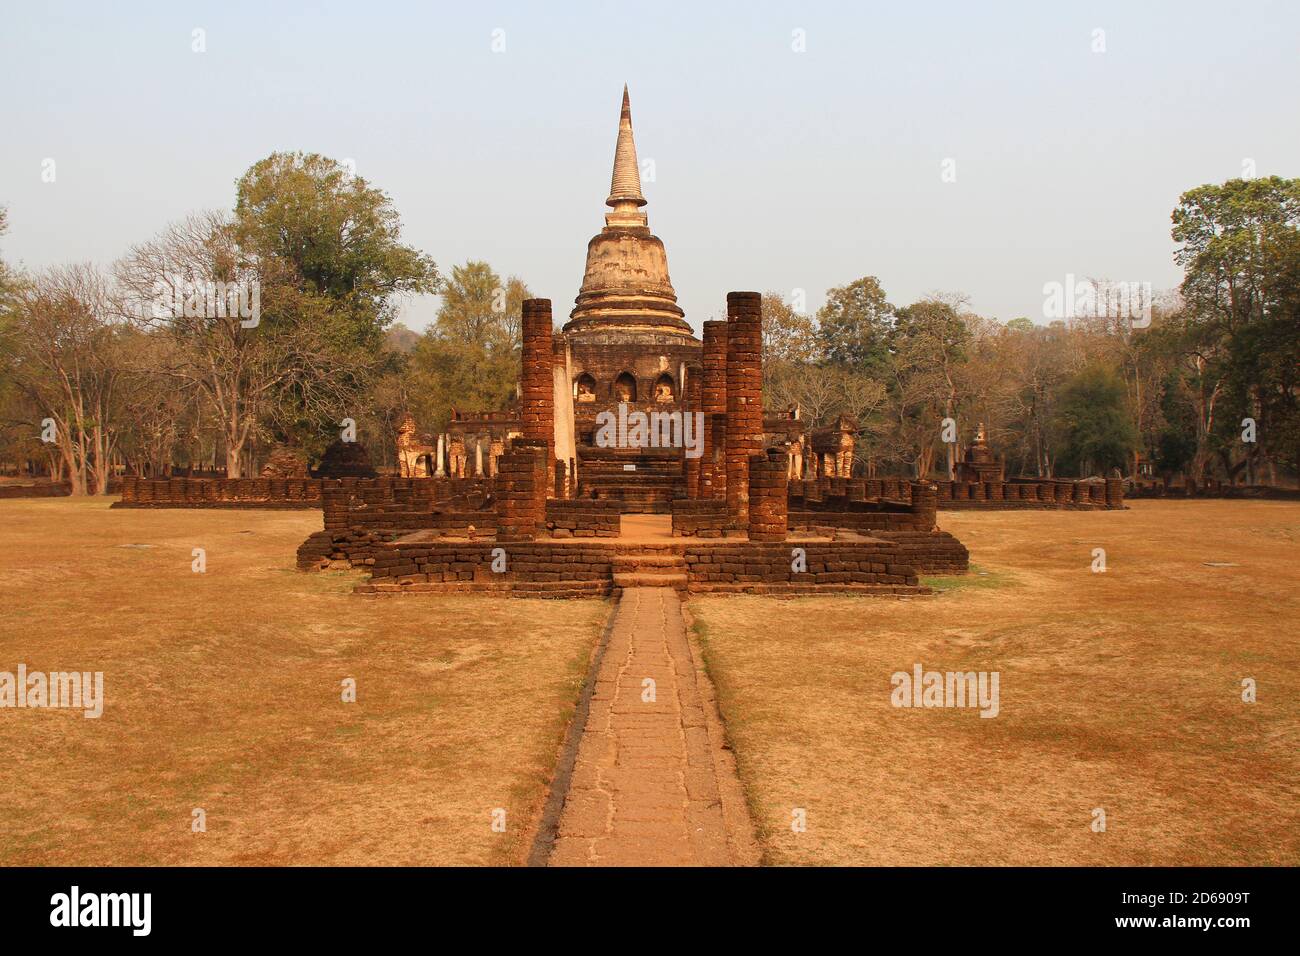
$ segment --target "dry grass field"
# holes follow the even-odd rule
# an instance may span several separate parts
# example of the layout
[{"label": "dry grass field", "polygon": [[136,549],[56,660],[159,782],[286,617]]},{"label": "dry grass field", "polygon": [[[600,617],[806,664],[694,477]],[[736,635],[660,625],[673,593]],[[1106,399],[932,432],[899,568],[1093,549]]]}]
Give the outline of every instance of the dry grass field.
[{"label": "dry grass field", "polygon": [[[783,601],[752,597],[699,600],[691,605],[769,863],[787,864],[1296,865],[1300,853],[1300,505],[1276,502],[1134,502],[1127,512],[942,512],[939,524],[965,541],[981,574],[933,582],[948,589],[937,598],[897,601],[815,598]],[[891,674],[920,662],[927,669],[1000,672],[1000,714],[983,720],[975,710],[891,707]],[[1092,549],[1106,549],[1107,573],[1091,573]],[[1258,702],[1242,703],[1242,678],[1256,679]],[[806,810],[807,831],[792,832],[793,809]],[[1096,807],[1106,812],[1106,832],[1091,830]]]},{"label": "dry grass field", "polygon": [[[0,708],[0,865],[43,864],[478,864],[520,862],[608,604],[602,601],[485,600],[474,596],[369,601],[349,594],[360,573],[303,574],[293,568],[295,547],[321,523],[319,511],[109,510],[105,500],[0,500],[0,671],[103,670],[106,702],[102,718],[86,719],[80,711]],[[191,571],[191,549],[206,548],[206,573]],[[356,680],[357,702],[341,702],[343,679]],[[195,807],[206,811],[206,833],[190,832]],[[506,833],[491,831],[493,809],[506,809]]]}]

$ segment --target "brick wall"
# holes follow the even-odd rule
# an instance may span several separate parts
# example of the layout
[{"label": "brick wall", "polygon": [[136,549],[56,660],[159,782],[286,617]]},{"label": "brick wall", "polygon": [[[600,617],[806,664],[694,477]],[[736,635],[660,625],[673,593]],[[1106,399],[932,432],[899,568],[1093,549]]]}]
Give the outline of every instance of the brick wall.
[{"label": "brick wall", "polygon": [[894,531],[873,531],[872,536],[892,543],[898,546],[903,563],[911,566],[921,573],[965,573],[969,568],[969,553],[967,548],[950,533],[939,531],[898,530]]},{"label": "brick wall", "polygon": [[[613,584],[612,557],[615,551],[604,547],[537,542],[497,543],[434,543],[411,545],[382,545],[373,549],[370,581],[355,588],[358,594],[384,594],[459,591],[488,591],[528,597],[597,597],[609,594]],[[493,572],[494,550],[504,561],[505,571]]]},{"label": "brick wall", "polygon": [[567,500],[552,499],[547,501],[545,506],[546,526],[553,537],[617,537],[620,533],[622,505],[616,500],[579,499]]},{"label": "brick wall", "polygon": [[[959,510],[971,509],[1004,510],[1057,508],[1079,510],[1099,508],[1123,509],[1124,495],[1123,480],[1085,481],[1047,479],[1004,482],[931,481],[924,483],[935,488],[938,509]],[[816,480],[793,481],[790,485],[790,510],[851,510],[856,501],[889,501],[911,503],[918,483],[902,479],[849,479],[824,477]]]},{"label": "brick wall", "polygon": [[[905,563],[898,545],[886,542],[841,542],[794,544],[736,542],[736,544],[687,545],[684,555],[688,570],[688,591],[695,592],[805,593],[820,590],[858,590],[875,593],[918,593],[919,583],[916,569]],[[807,571],[800,572],[793,569],[793,548],[803,548]]]},{"label": "brick wall", "polygon": [[546,494],[549,483],[547,469],[551,456],[550,443],[542,439],[516,438],[499,460],[498,537],[503,541],[524,541],[533,539],[546,524]]},{"label": "brick wall", "polygon": [[752,456],[749,461],[748,476],[748,538],[752,542],[784,541],[788,530],[787,489],[787,456],[782,449],[772,449],[770,453]]},{"label": "brick wall", "polygon": [[472,507],[485,500],[493,493],[494,481],[488,478],[454,479],[407,478],[341,479],[158,479],[124,478],[121,487],[122,498],[113,507],[152,507],[319,508],[328,489],[346,489],[364,498],[371,495],[386,496],[405,494],[441,503],[468,502]]},{"label": "brick wall", "polygon": [[[0,499],[40,498],[68,496],[70,492],[70,485],[66,482],[43,482],[38,484],[22,485],[0,485]],[[110,490],[114,486],[110,485]]]},{"label": "brick wall", "polygon": [[700,499],[696,500],[681,498],[672,501],[672,536],[677,537],[685,536],[705,538],[721,538],[727,523],[726,501],[719,499]]},{"label": "brick wall", "polygon": [[[323,528],[329,532],[363,531],[402,532],[428,530],[450,535],[489,534],[494,532],[497,524],[497,514],[479,494],[440,498],[432,494],[437,483],[422,479],[376,479],[368,481],[329,482],[322,490]],[[470,484],[470,479],[462,479],[463,484]]]}]

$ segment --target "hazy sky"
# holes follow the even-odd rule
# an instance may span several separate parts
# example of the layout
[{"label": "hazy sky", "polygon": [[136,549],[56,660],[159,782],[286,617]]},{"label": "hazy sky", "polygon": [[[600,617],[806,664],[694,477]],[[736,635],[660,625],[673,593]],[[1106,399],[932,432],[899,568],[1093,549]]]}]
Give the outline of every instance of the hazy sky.
[{"label": "hazy sky", "polygon": [[[82,259],[106,263],[188,211],[233,205],[233,185],[245,168],[274,150],[306,150],[355,161],[358,173],[393,196],[410,243],[431,254],[443,270],[473,257],[522,278],[566,317],[581,281],[586,242],[603,224],[622,85],[629,82],[639,156],[655,163],[655,182],[644,182],[651,228],[664,240],[679,301],[694,325],[721,312],[729,289],[804,289],[814,310],[828,287],[874,273],[895,303],[905,304],[931,291],[963,291],[985,316],[1043,318],[1043,284],[1072,274],[1175,286],[1168,217],[1183,189],[1239,176],[1250,159],[1257,174],[1300,175],[1300,4],[1292,2],[952,3],[452,3],[28,3],[0,0],[0,202],[10,209],[10,234],[0,241],[3,258],[32,267]],[[436,301],[411,302],[405,321],[419,329],[432,318]],[[206,53],[192,52],[194,28],[205,30]],[[55,182],[41,181],[46,159],[54,159]]]}]

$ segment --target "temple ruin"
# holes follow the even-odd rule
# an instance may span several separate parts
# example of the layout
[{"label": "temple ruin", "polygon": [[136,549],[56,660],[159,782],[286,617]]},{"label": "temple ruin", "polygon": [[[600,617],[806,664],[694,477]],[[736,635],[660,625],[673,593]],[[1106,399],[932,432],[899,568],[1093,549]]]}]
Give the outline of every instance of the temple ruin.
[{"label": "temple ruin", "polygon": [[802,594],[829,591],[896,596],[927,594],[921,574],[965,572],[967,548],[936,525],[939,508],[1122,509],[1121,481],[1006,480],[981,428],[952,482],[852,477],[857,423],[843,417],[825,427],[807,428],[798,408],[764,412],[762,405],[762,300],[757,292],[728,292],[725,319],[705,321],[697,339],[676,301],[663,244],[649,229],[625,87],[604,228],[589,241],[583,280],[567,323],[555,333],[550,299],[536,298],[523,302],[521,363],[516,405],[507,410],[453,411],[443,434],[422,434],[409,414],[398,428],[396,477],[375,476],[361,447],[335,442],[317,475],[234,480],[124,480],[121,507],[319,507],[325,520],[297,551],[300,569],[366,568],[372,577],[355,590],[370,595],[479,591],[537,597],[604,596],[632,586],[663,586],[690,593]]},{"label": "temple ruin", "polygon": [[[695,473],[694,460],[652,448],[610,447],[597,441],[597,421],[602,412],[658,414],[703,411],[706,416],[730,413],[723,403],[727,322],[705,322],[703,342],[694,335],[672,287],[664,244],[649,228],[632,125],[629,95],[624,87],[604,228],[589,241],[582,283],[566,324],[552,339],[553,439],[571,496],[618,501],[630,512],[667,513],[674,499],[686,495]],[[423,442],[433,452],[433,470],[411,471],[407,463],[412,454],[398,445],[399,473],[403,476],[491,477],[508,441],[525,433],[519,413],[501,411],[462,413],[454,410],[445,434]],[[751,442],[751,450],[764,442],[787,448],[790,478],[850,476],[857,425],[847,421],[806,434],[796,412],[763,419],[764,440]],[[759,414],[760,394],[753,394],[743,411]],[[699,387],[705,407],[689,402],[691,388]],[[713,490],[712,461],[700,464]]]}]

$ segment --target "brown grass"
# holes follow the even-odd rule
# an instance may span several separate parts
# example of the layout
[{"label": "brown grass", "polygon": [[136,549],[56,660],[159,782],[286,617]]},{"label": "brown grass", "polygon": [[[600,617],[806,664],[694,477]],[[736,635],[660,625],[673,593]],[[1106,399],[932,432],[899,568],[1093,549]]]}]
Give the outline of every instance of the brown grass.
[{"label": "brown grass", "polygon": [[[1277,502],[1139,502],[1130,511],[1094,514],[1061,512],[943,513],[940,524],[963,540],[985,574],[937,582],[951,588],[937,598],[897,601],[827,597],[785,601],[752,597],[703,600],[692,605],[769,862],[785,864],[1295,865],[1300,862],[1300,586],[1300,505]],[[919,662],[928,670],[995,670],[1001,673],[1001,714],[984,720],[974,710],[893,708],[889,675]],[[1258,683],[1258,703],[1242,703],[1240,681],[1249,676]],[[1107,550],[1108,573],[1089,571],[1094,547]],[[808,831],[792,833],[792,808],[807,809]],[[1091,830],[1094,807],[1107,813],[1106,833]]]},{"label": "brown grass", "polygon": [[[103,670],[107,703],[100,720],[63,710],[0,710],[0,864],[475,864],[521,861],[563,733],[608,605],[601,601],[536,601],[467,596],[371,600],[350,595],[357,572],[301,573],[293,569],[294,549],[321,521],[319,513],[209,510],[109,511],[105,500],[0,501],[0,670]],[[193,547],[207,549],[207,573],[191,572]],[[341,680],[356,679],[358,702],[341,703]],[[207,833],[191,833],[192,809],[206,810]],[[506,808],[507,833],[491,832],[491,812]]]}]

